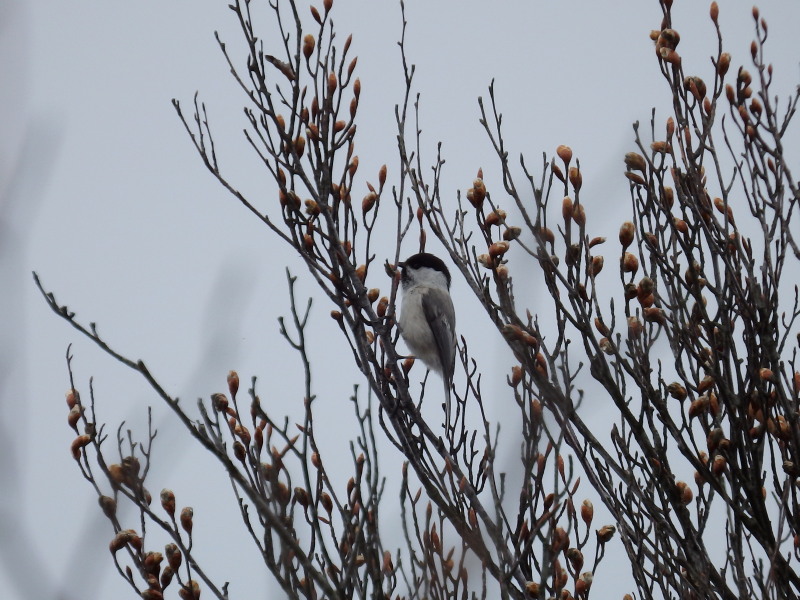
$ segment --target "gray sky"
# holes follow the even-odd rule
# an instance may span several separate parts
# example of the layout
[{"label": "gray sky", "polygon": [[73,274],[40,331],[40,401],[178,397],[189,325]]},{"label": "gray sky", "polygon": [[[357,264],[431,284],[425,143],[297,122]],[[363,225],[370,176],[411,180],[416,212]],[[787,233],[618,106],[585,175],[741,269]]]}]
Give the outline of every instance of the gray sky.
[{"label": "gray sky", "polygon": [[[303,273],[294,257],[215,183],[195,154],[169,102],[174,97],[188,104],[199,89],[220,144],[222,163],[242,189],[267,203],[277,196],[241,137],[243,100],[212,37],[215,29],[237,49],[238,31],[227,3],[208,0],[108,1],[5,0],[0,10],[0,237],[1,335],[0,352],[0,585],[4,598],[110,598],[132,593],[113,570],[107,547],[112,532],[70,457],[64,393],[68,386],[64,353],[72,342],[78,388],[88,394],[88,378],[94,376],[100,416],[113,430],[122,419],[143,435],[147,405],[153,405],[159,430],[151,492],[172,486],[181,504],[195,506],[197,540],[218,563],[211,574],[233,581],[232,595],[244,595],[266,580],[240,527],[227,482],[188,447],[188,436],[172,423],[144,384],[99,352],[47,309],[30,280],[32,270],[86,322],[96,321],[109,342],[129,357],[144,359],[168,390],[192,407],[197,397],[224,390],[227,370],[237,368],[243,381],[258,374],[263,398],[288,414],[298,414],[301,394],[299,364],[277,333],[276,316],[288,313],[284,265]],[[496,166],[479,124],[476,99],[494,78],[512,155],[523,151],[534,166],[561,143],[569,144],[582,163],[584,202],[599,234],[614,235],[629,206],[622,156],[633,148],[632,121],[648,122],[653,105],[665,120],[668,99],[647,33],[661,24],[657,1],[627,0],[618,3],[531,0],[490,3],[408,0],[408,58],[418,65],[416,87],[422,94],[422,126],[430,160],[440,139],[447,161],[443,188],[452,195],[467,188],[481,165],[491,190]],[[380,164],[388,163],[390,185],[397,175],[393,110],[402,93],[399,53],[400,14],[398,1],[335,0],[333,20],[342,39],[351,31],[363,90],[359,123],[361,174],[374,181]],[[769,52],[783,97],[799,80],[796,34],[800,4],[770,0],[759,4],[770,26]],[[706,2],[677,1],[673,14],[682,37],[681,54],[708,82],[716,44]],[[358,376],[335,360],[336,352],[315,350],[320,414],[336,419]],[[720,20],[735,64],[746,63],[753,30],[749,3],[722,0]],[[335,337],[324,301],[315,308],[320,340]],[[458,307],[460,328],[479,338],[469,317],[474,301],[467,299]],[[607,560],[595,581],[620,582]],[[502,385],[508,363],[500,357],[491,384]],[[332,435],[329,447],[347,449],[342,436]],[[536,306],[536,285],[531,281],[531,306]],[[491,346],[483,355],[491,371]],[[630,591],[621,583],[614,596]]]}]

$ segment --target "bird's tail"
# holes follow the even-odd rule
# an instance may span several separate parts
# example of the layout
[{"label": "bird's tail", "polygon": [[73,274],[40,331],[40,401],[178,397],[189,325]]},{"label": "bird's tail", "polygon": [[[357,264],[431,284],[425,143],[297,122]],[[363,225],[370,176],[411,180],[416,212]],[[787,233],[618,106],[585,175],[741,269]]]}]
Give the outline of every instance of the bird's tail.
[{"label": "bird's tail", "polygon": [[445,431],[447,432],[451,426],[451,387],[452,383],[447,377],[443,378],[444,383],[445,397]]}]

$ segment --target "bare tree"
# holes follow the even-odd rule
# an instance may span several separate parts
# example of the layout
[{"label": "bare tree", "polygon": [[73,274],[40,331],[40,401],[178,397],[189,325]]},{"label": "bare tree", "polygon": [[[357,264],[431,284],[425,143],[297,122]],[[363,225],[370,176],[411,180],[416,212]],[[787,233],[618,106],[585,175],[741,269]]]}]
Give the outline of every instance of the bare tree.
[{"label": "bare tree", "polygon": [[[157,382],[143,362],[127,359],[43,290],[52,308],[112,356],[142,375],[203,447],[224,466],[234,485],[244,524],[272,574],[290,598],[488,598],[587,598],[608,541],[619,532],[640,598],[789,598],[798,595],[798,465],[800,380],[796,340],[800,295],[787,276],[800,259],[796,237],[800,194],[783,146],[800,93],[783,100],[770,93],[773,71],[764,56],[768,25],[753,8],[752,69],[734,68],[723,46],[715,1],[709,14],[718,39],[707,84],[681,58],[669,0],[660,0],[664,19],[652,35],[657,65],[672,97],[672,115],[653,115],[646,134],[634,125],[634,149],[624,156],[633,216],[619,227],[619,246],[590,231],[591,203],[583,201],[580,164],[566,145],[535,169],[519,156],[522,180],[504,138],[493,88],[479,104],[482,124],[499,162],[503,180],[485,183],[482,171],[454,206],[439,181],[444,159],[438,151],[432,166],[423,162],[412,66],[400,41],[406,93],[397,110],[399,172],[390,187],[385,165],[369,182],[360,177],[356,128],[361,87],[348,38],[340,43],[330,22],[331,0],[305,14],[292,0],[270,3],[272,31],[257,32],[249,1],[234,0],[232,5],[249,53],[243,61],[218,43],[248,101],[246,139],[276,184],[277,200],[260,206],[238,190],[222,171],[204,105],[196,98],[189,114],[177,100],[174,106],[204,164],[232,196],[299,255],[325,298],[370,391],[365,399],[352,395],[353,417],[361,432],[349,447],[352,475],[345,487],[331,480],[315,440],[314,399],[305,337],[309,307],[296,298],[290,274],[291,319],[282,322],[282,333],[305,367],[305,419],[297,425],[261,406],[255,379],[245,395],[239,392],[239,376],[230,372],[227,395],[215,394],[192,415]],[[454,390],[454,422],[444,426],[424,420],[412,384],[420,370],[396,350],[395,304],[401,248],[425,249],[429,233],[436,237],[516,357],[507,380],[519,411],[519,488],[513,488],[497,466],[500,427],[485,416],[480,369],[463,337],[458,348],[464,384]],[[227,599],[227,586],[216,586],[193,556],[191,508],[178,509],[173,493],[165,488],[156,507],[144,483],[154,454],[152,429],[141,443],[118,431],[115,440],[100,423],[91,386],[85,401],[70,380],[70,424],[77,434],[71,449],[83,476],[94,486],[116,533],[110,548],[119,572],[143,598],[160,598],[172,588],[183,598],[198,598],[201,589]],[[375,442],[381,434],[403,455],[401,504],[405,544],[398,550],[382,538],[379,518],[383,486]],[[552,302],[532,312],[515,296],[514,277],[539,269]],[[610,432],[595,432],[579,409],[585,393],[601,396],[617,409]],[[580,474],[611,513],[616,525],[596,526],[591,502],[578,495]],[[123,500],[139,508],[139,529],[119,521],[115,506]],[[161,552],[149,543],[145,525],[165,530],[174,540]],[[378,253],[388,231],[394,231],[394,254]],[[556,323],[557,336],[542,336],[541,320]],[[579,388],[583,371],[592,379]]]}]

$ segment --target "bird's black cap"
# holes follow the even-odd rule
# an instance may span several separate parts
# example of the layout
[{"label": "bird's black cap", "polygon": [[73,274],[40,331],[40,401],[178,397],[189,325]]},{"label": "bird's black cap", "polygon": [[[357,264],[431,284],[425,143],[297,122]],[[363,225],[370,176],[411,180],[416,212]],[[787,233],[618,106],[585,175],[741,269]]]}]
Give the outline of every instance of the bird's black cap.
[{"label": "bird's black cap", "polygon": [[403,267],[403,279],[406,279],[405,269],[409,268],[416,269],[424,267],[430,268],[442,272],[446,278],[448,289],[450,286],[451,280],[451,276],[448,269],[443,261],[435,255],[428,253],[418,253],[407,258],[400,266]]}]

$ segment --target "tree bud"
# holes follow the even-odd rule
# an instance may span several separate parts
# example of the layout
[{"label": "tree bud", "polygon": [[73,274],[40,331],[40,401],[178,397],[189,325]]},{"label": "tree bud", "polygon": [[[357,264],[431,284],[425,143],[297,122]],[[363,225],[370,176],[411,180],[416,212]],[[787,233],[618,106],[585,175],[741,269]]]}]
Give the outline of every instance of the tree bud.
[{"label": "tree bud", "polygon": [[629,152],[625,154],[624,161],[625,165],[628,170],[637,170],[645,173],[646,167],[646,163],[644,158],[639,154],[635,152]]},{"label": "tree bud", "polygon": [[598,543],[603,544],[607,542],[612,539],[617,529],[612,525],[605,525],[596,531]]},{"label": "tree bud", "polygon": [[576,193],[579,191],[582,185],[582,177],[581,173],[577,167],[570,167],[568,173],[569,181]]},{"label": "tree bud", "polygon": [[592,502],[588,499],[584,499],[582,503],[581,508],[581,517],[584,522],[587,526],[590,526],[593,518],[594,511]]},{"label": "tree bud", "polygon": [[304,36],[303,43],[303,54],[308,61],[313,52],[315,47],[315,40],[313,35],[308,34]]},{"label": "tree bud", "polygon": [[181,510],[180,517],[180,521],[183,528],[189,535],[191,535],[193,526],[193,509],[190,507],[185,507]]},{"label": "tree bud", "polygon": [[637,257],[633,253],[625,252],[621,260],[623,272],[635,274],[638,270],[639,266],[639,262]]},{"label": "tree bud", "polygon": [[174,517],[175,509],[175,498],[174,494],[170,489],[164,488],[160,494],[160,499],[162,507],[171,517]]},{"label": "tree bud", "polygon": [[486,225],[489,226],[500,225],[504,223],[507,215],[505,211],[501,209],[496,209],[487,215],[485,221]]},{"label": "tree bud", "polygon": [[559,145],[556,150],[557,155],[558,155],[567,167],[568,167],[573,155],[573,153],[570,147],[565,145]]}]

